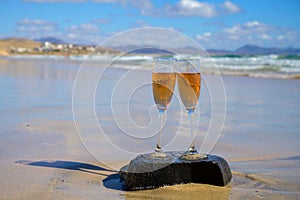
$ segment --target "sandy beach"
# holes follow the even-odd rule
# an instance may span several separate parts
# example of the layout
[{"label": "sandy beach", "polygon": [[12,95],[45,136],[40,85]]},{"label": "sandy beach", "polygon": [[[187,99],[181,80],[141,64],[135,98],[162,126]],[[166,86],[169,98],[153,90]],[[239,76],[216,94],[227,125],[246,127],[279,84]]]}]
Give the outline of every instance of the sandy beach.
[{"label": "sandy beach", "polygon": [[[222,133],[217,144],[210,153],[224,157],[228,161],[233,173],[233,180],[229,185],[222,187],[198,184],[190,184],[164,187],[152,190],[129,192],[122,191],[120,183],[116,174],[119,167],[129,162],[130,157],[122,154],[112,155],[107,143],[94,127],[89,126],[89,121],[82,122],[84,134],[78,134],[73,118],[72,109],[72,96],[73,86],[77,71],[81,65],[81,61],[59,60],[53,60],[12,59],[0,58],[0,87],[2,92],[0,102],[1,119],[0,162],[0,199],[150,199],[300,199],[300,189],[300,112],[300,79],[292,79],[254,78],[243,76],[222,76],[226,90],[227,104],[226,119]],[[135,149],[132,144],[119,138],[118,132],[108,110],[110,96],[105,94],[112,90],[112,86],[127,69],[115,67],[106,73],[95,97],[96,102],[95,111],[104,131],[109,133],[108,139],[119,147],[127,151],[146,152],[154,148],[155,138],[150,139],[142,145],[144,149]],[[146,97],[141,101],[136,97],[136,110],[133,109],[134,118],[140,124],[147,123],[147,118],[138,108],[153,104],[151,93],[142,94]],[[170,108],[169,115],[172,123],[168,124],[170,136],[166,133],[164,141],[174,137],[171,133],[178,117],[176,108],[178,103],[175,99]],[[210,106],[203,106],[200,129],[205,130],[209,123]],[[167,149],[184,148],[185,144],[181,144],[176,142],[169,145],[163,142]],[[209,104],[204,86],[204,92],[200,99],[203,105]],[[139,70],[139,76],[149,78],[149,70]],[[90,65],[98,70],[103,70],[96,61]],[[188,141],[188,135],[179,134],[179,138]],[[187,129],[188,125],[183,121],[182,127]]]}]

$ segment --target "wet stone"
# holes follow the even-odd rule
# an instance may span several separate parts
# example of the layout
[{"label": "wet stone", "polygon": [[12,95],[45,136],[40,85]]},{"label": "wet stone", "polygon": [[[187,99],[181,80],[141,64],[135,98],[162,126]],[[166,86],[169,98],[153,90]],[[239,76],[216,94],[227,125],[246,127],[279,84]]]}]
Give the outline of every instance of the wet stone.
[{"label": "wet stone", "polygon": [[129,164],[120,169],[119,173],[123,186],[123,190],[138,190],[151,189],[163,186],[190,183],[196,183],[209,184],[219,186],[224,186],[231,182],[232,176],[230,168],[226,160],[221,157],[213,155],[206,155],[206,158],[201,157],[198,159],[182,159],[183,152],[166,152],[166,156],[153,156],[153,154],[142,154],[131,160]]}]

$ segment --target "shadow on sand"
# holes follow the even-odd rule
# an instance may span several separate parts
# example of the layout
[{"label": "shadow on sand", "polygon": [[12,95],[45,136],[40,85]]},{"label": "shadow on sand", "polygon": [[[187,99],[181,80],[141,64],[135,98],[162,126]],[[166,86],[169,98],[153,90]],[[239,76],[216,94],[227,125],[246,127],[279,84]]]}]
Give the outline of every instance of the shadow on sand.
[{"label": "shadow on sand", "polygon": [[[101,167],[94,165],[90,165],[92,164],[78,162],[68,161],[62,161],[58,160],[54,161],[38,161],[22,160],[18,160],[20,161],[15,161],[16,164],[19,164],[33,166],[45,167],[54,168],[64,169],[73,170],[77,170],[83,172],[90,173],[103,176],[107,176],[103,181],[103,185],[107,188],[117,190],[122,190],[122,183],[121,183],[119,174],[115,170],[111,170]],[[114,172],[115,174],[108,175],[103,173],[100,172]]]},{"label": "shadow on sand", "polygon": [[120,178],[119,174],[114,174],[107,176],[103,181],[103,185],[107,188],[115,190],[121,190],[119,191],[123,190],[123,186],[121,181]]},{"label": "shadow on sand", "polygon": [[92,164],[78,162],[68,161],[62,161],[58,160],[54,161],[36,161],[24,160],[20,160],[15,162],[17,164],[27,165],[34,166],[47,167],[52,168],[56,168],[72,170],[77,170],[83,172],[95,174],[105,176],[109,176],[106,174],[101,173],[101,171],[112,172],[116,172],[118,171],[111,170],[101,167],[94,165],[90,165]]},{"label": "shadow on sand", "polygon": [[[62,161],[58,160],[54,161],[43,161],[38,161],[22,160],[18,160],[20,161],[15,161],[16,164],[20,164],[24,165],[35,166],[43,167],[56,168],[72,170],[77,170],[83,172],[90,173],[103,176],[107,176],[106,177],[103,181],[103,185],[107,188],[115,190],[122,190],[122,182],[120,181],[120,177],[117,171],[108,169],[94,165],[86,163],[77,162],[69,161]],[[101,172],[113,172],[114,174],[109,175]]]}]

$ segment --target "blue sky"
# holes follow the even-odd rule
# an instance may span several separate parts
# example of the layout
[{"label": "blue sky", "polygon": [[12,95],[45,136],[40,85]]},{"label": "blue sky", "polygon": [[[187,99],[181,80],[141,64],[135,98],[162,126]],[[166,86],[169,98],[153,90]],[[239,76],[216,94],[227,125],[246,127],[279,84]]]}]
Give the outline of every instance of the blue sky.
[{"label": "blue sky", "polygon": [[90,44],[96,44],[108,37],[118,32],[134,28],[151,26],[168,28],[176,30],[186,34],[196,40],[206,48],[229,49],[234,49],[246,44],[251,44],[264,46],[287,47],[300,47],[300,1],[296,0],[234,0],[230,1],[222,0],[171,0],[167,1],[157,0],[2,0],[0,4],[1,11],[0,32],[0,38],[15,37],[23,37],[32,39],[44,37],[58,37],[68,42]]}]

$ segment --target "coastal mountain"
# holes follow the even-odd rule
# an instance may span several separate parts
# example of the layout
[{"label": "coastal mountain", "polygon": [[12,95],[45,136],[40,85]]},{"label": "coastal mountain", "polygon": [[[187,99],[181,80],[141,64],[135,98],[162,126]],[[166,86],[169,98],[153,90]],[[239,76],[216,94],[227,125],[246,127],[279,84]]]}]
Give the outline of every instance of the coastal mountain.
[{"label": "coastal mountain", "polygon": [[271,48],[262,47],[254,45],[245,45],[241,47],[231,52],[231,53],[238,54],[247,55],[252,54],[257,55],[257,54],[261,55],[274,54],[286,55],[287,54],[300,54],[300,49],[298,48],[281,48],[269,47]]},{"label": "coastal mountain", "polygon": [[232,51],[223,49],[207,49],[207,52],[211,55],[219,55],[232,54]]},{"label": "coastal mountain", "polygon": [[26,48],[35,48],[40,46],[41,44],[42,43],[38,42],[23,38],[6,38],[8,39],[4,39],[0,40],[0,55],[8,55],[8,53],[11,47]]},{"label": "coastal mountain", "polygon": [[207,52],[211,55],[230,55],[228,54],[237,55],[268,55],[272,54],[285,55],[296,55],[300,54],[300,48],[285,48],[267,47],[263,47],[254,45],[250,45],[248,44],[234,50],[216,49],[207,49]]},{"label": "coastal mountain", "polygon": [[24,48],[32,48],[40,46],[42,44],[39,42],[23,38],[6,38],[8,39],[4,39],[0,40],[0,45],[1,49],[6,49],[8,47],[12,46]]},{"label": "coastal mountain", "polygon": [[35,39],[35,41],[43,43],[46,42],[54,43],[55,44],[67,44],[66,42],[58,38],[54,37],[42,37],[44,38]]}]

